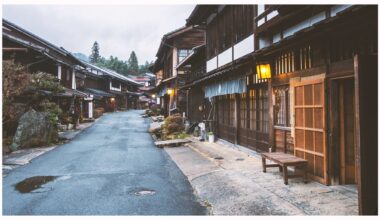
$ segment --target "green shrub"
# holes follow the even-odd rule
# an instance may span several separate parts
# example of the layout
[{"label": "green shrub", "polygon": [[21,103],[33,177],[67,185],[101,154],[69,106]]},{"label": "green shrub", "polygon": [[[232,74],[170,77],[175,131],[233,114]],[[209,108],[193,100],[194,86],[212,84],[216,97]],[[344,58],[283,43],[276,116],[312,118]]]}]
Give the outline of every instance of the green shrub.
[{"label": "green shrub", "polygon": [[99,118],[104,112],[104,108],[100,107],[99,108],[95,108],[93,113],[94,117],[95,118]]},{"label": "green shrub", "polygon": [[188,137],[189,135],[185,133],[181,133],[177,134],[176,138],[179,139],[184,139]]},{"label": "green shrub", "polygon": [[176,114],[169,116],[165,119],[163,129],[164,127],[164,132],[166,135],[177,134],[183,132],[185,127],[183,123],[183,119],[181,115],[179,114]]}]

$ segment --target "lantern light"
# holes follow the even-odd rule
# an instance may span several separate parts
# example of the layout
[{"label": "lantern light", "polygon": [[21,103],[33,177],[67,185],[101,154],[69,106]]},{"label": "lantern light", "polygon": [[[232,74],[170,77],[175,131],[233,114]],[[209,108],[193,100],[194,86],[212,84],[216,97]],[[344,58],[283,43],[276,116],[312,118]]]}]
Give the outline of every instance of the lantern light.
[{"label": "lantern light", "polygon": [[268,63],[264,63],[262,64],[257,64],[256,67],[257,71],[257,75],[258,79],[270,79],[271,77],[271,71],[270,64]]},{"label": "lantern light", "polygon": [[112,102],[116,101],[115,100],[115,98],[111,97],[110,100]]},{"label": "lantern light", "polygon": [[173,93],[173,89],[169,88],[168,90],[167,88],[167,93],[168,95],[172,95]]},{"label": "lantern light", "polygon": [[156,94],[152,94],[152,96],[151,96],[153,99],[156,98]]}]

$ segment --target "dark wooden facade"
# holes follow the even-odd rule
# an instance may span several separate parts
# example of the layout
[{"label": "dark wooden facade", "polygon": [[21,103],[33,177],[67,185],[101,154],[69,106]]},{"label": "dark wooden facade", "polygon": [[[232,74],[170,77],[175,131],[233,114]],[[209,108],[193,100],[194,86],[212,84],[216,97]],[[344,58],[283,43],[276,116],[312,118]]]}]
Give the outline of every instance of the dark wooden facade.
[{"label": "dark wooden facade", "polygon": [[[245,93],[231,93],[213,97],[216,108],[214,116],[216,134],[223,139],[259,151],[282,151],[307,160],[309,177],[325,184],[356,184],[359,192],[359,210],[361,214],[377,214],[377,146],[377,138],[375,134],[377,130],[376,116],[377,108],[377,38],[377,7],[365,5],[300,5],[232,6],[201,5],[195,8],[187,21],[188,25],[200,24],[206,26],[206,54],[207,70],[202,78],[189,87],[202,86],[205,90],[211,83],[227,81],[239,75],[246,77],[247,87]],[[243,57],[233,58],[238,51],[239,39],[243,39],[253,33],[254,51]],[[257,80],[255,65],[262,62],[269,63],[272,70],[272,77],[268,80]],[[374,112],[372,116],[363,115],[363,109]],[[232,58],[227,61],[225,54],[229,55],[232,46]],[[240,25],[234,25],[236,20]],[[366,81],[368,86],[363,86]]]},{"label": "dark wooden facade", "polygon": [[[187,97],[185,91],[178,89],[185,84],[187,70],[177,69],[177,67],[191,52],[192,48],[204,44],[204,30],[200,27],[189,26],[180,28],[164,35],[156,55],[157,58],[154,65],[151,69],[156,74],[157,80],[156,90],[160,99],[160,104],[166,116],[172,113],[181,113],[186,112],[186,103]],[[170,90],[170,95],[166,92]]]}]

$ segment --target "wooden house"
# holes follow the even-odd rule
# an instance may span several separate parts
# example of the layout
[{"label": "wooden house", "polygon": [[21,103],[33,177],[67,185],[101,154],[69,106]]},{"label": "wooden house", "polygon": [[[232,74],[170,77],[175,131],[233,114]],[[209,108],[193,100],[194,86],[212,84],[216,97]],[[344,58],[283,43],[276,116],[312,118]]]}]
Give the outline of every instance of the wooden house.
[{"label": "wooden house", "polygon": [[[272,101],[269,107],[269,117],[271,121],[271,145],[275,150],[290,153],[308,160],[309,173],[311,177],[325,184],[358,184],[360,214],[369,213],[377,209],[377,197],[374,193],[377,183],[377,148],[369,147],[369,143],[377,143],[377,137],[373,133],[378,124],[367,117],[366,114],[377,114],[377,25],[377,6],[355,5],[325,5],[291,6],[264,6],[255,19],[256,27],[255,33],[259,43],[255,61],[269,64],[272,70],[272,75],[268,86]],[[376,199],[376,206],[372,203]]]},{"label": "wooden house", "polygon": [[80,106],[81,112],[81,116],[84,117],[83,112],[84,99],[88,95],[76,89],[83,83],[84,75],[81,71],[83,68],[83,64],[69,52],[62,47],[58,47],[30,32],[4,19],[3,19],[2,23],[3,49],[3,60],[8,60],[12,59],[16,62],[24,65],[29,73],[44,72],[51,74],[57,78],[61,85],[65,87],[65,92],[58,94],[52,94],[55,96],[54,100],[59,104],[63,111],[69,112],[73,109],[72,104]]},{"label": "wooden house", "polygon": [[[361,214],[377,214],[377,63],[377,21],[378,17],[377,6],[362,5],[212,5],[201,5],[195,7],[187,21],[187,25],[206,25],[206,72],[202,78],[189,86],[200,84],[203,88],[206,98],[211,98],[214,108],[214,128],[219,138],[259,151],[282,151],[307,160],[309,177],[325,184],[353,184],[357,186],[359,194],[359,210]],[[245,49],[242,56],[241,48]]]},{"label": "wooden house", "polygon": [[156,74],[156,85],[157,95],[160,101],[159,102],[166,116],[175,113],[181,113],[185,112],[186,104],[186,93],[178,89],[184,82],[184,76],[186,72],[181,70],[177,70],[177,65],[186,57],[191,53],[191,49],[204,43],[204,30],[195,26],[186,26],[165,34],[162,39],[156,56],[157,58],[154,64],[150,69]]},{"label": "wooden house", "polygon": [[194,48],[193,48],[191,52],[181,63],[177,65],[177,70],[182,70],[187,72],[185,79],[185,84],[178,89],[185,91],[187,99],[186,102],[186,116],[190,123],[195,123],[203,121],[212,119],[212,115],[208,113],[210,113],[210,109],[211,107],[209,99],[206,99],[203,88],[196,82],[206,76],[206,56],[205,44],[203,44]]},{"label": "wooden house", "polygon": [[211,101],[211,107],[208,113],[214,116],[206,119],[213,121],[209,127],[216,133],[219,138],[259,151],[268,151],[269,147],[269,121],[267,112],[268,110],[268,90],[266,80],[258,80],[252,77],[255,66],[253,55],[255,49],[254,24],[254,19],[257,14],[257,6],[253,5],[198,5],[193,11],[187,20],[187,25],[201,25],[205,26],[206,32],[206,42],[205,49],[206,67],[202,74],[204,76],[191,83],[192,87],[197,86],[203,87],[204,97]]},{"label": "wooden house", "polygon": [[99,67],[93,64],[82,61],[86,67],[86,74],[85,85],[82,90],[88,93],[95,99],[95,107],[103,107],[107,111],[112,111],[125,109],[136,108],[136,101],[140,95],[137,91],[141,84],[126,76],[120,74],[112,70],[107,69]]}]

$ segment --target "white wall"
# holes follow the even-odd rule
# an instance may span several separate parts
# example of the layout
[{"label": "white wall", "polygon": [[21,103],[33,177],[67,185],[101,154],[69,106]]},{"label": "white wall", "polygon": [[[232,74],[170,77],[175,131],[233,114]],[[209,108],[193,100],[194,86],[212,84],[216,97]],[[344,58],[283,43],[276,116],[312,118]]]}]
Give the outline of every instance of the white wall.
[{"label": "white wall", "polygon": [[62,77],[62,67],[63,66],[59,65],[57,67],[57,77],[60,81]]},{"label": "white wall", "polygon": [[254,35],[252,34],[245,39],[235,45],[234,46],[234,57],[233,59],[235,60],[241,57],[254,51]]},{"label": "white wall", "polygon": [[215,56],[215,57],[207,61],[206,67],[206,71],[209,72],[217,68],[217,56]]},{"label": "white wall", "polygon": [[232,62],[232,47],[219,54],[218,57],[218,67],[222,66],[231,62]]}]

